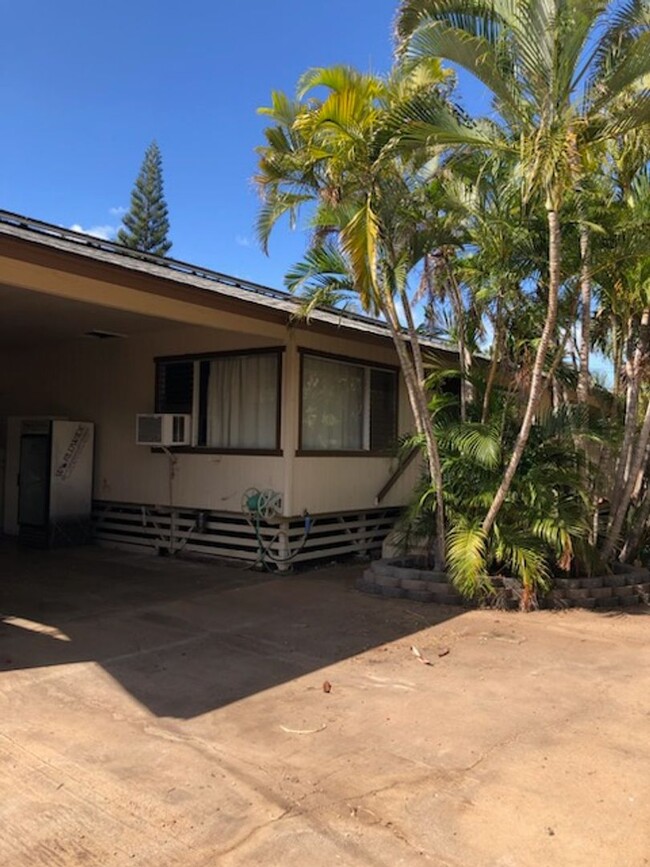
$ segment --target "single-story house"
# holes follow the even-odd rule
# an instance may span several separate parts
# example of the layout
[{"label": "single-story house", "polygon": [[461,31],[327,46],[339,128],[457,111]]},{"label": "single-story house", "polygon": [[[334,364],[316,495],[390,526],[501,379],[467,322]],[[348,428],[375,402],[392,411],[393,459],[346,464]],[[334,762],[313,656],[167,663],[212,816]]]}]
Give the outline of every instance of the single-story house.
[{"label": "single-story house", "polygon": [[[148,547],[159,552],[184,550],[249,560],[275,560],[280,566],[379,547],[400,508],[407,502],[420,468],[415,461],[400,474],[394,448],[399,436],[412,428],[411,414],[388,329],[379,321],[334,309],[317,309],[308,322],[296,316],[299,303],[289,294],[173,260],[135,253],[118,245],[6,212],[0,212],[0,503],[1,527],[8,536],[21,534],[21,495],[25,515],[34,506],[20,462],[29,460],[26,438],[67,419],[79,424],[59,428],[67,438],[56,478],[65,481],[83,439],[93,457],[88,466],[88,511],[95,540],[106,544]],[[454,353],[448,344],[428,339],[425,343],[452,364]],[[80,426],[91,422],[95,446]],[[48,507],[38,512],[48,527]]]}]

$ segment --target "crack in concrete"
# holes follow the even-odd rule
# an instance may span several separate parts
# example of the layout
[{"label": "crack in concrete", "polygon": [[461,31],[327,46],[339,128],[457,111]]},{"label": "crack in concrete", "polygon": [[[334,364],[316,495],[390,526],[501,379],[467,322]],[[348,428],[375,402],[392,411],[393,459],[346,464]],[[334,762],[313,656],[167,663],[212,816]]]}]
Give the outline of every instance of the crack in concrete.
[{"label": "crack in concrete", "polygon": [[[59,766],[20,743],[8,734],[0,732],[0,737],[31,758],[36,764],[31,763],[33,770],[50,780],[60,782],[61,777],[65,777],[67,781],[85,792],[81,795],[73,786],[66,786],[66,794],[79,802],[84,803],[92,802],[98,810],[111,819],[123,826],[129,826],[124,817],[124,811],[133,821],[133,826],[129,829],[139,833],[138,822],[149,826],[152,832],[151,839],[153,840],[160,835],[160,828],[153,823],[145,812],[141,812],[117,799],[111,799],[107,794],[98,792],[97,788],[89,785],[81,778],[76,776],[67,768]],[[184,839],[165,829],[168,837],[189,849],[193,850],[192,846]],[[130,854],[127,850],[123,850],[125,855]],[[115,806],[120,807],[116,812]],[[102,804],[101,800],[105,802],[106,806]]]},{"label": "crack in concrete", "polygon": [[226,849],[220,850],[219,857],[222,858],[232,854],[237,850],[242,848],[252,839],[257,835],[286,817],[291,813],[291,808],[286,808],[280,815],[254,827],[242,838]]}]

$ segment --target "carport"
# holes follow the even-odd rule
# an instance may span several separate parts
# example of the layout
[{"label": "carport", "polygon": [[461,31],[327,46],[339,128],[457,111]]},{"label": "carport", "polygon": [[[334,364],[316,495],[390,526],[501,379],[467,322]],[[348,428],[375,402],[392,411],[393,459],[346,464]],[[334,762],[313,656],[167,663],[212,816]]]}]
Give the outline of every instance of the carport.
[{"label": "carport", "polygon": [[25,418],[95,420],[102,415],[116,386],[106,374],[106,366],[116,354],[110,342],[137,341],[146,335],[175,327],[169,321],[156,317],[125,311],[4,284],[0,288],[0,302],[3,312],[0,322],[0,462],[3,483],[0,492],[0,512],[4,533],[18,535],[18,475],[20,424],[17,420]]},{"label": "carport", "polygon": [[0,303],[4,312],[0,322],[0,463],[3,481],[0,508],[4,533],[17,534],[17,457],[19,425],[12,431],[9,418],[68,419],[93,422],[96,430],[94,499],[165,503],[167,481],[164,462],[135,446],[135,414],[154,411],[155,382],[153,358],[158,354],[192,351],[196,348],[253,346],[283,341],[282,311],[270,312],[255,292],[224,284],[213,274],[197,292],[197,275],[162,266],[150,257],[125,257],[90,238],[30,221],[28,225],[0,214]]},{"label": "carport", "polygon": [[[401,474],[391,448],[371,446],[370,380],[387,388],[391,438],[408,431],[412,424],[405,389],[401,388],[390,336],[383,324],[340,311],[316,310],[308,323],[295,318],[297,301],[284,293],[177,262],[132,253],[119,246],[0,211],[0,453],[4,482],[0,496],[3,532],[14,536],[18,530],[20,439],[28,425],[55,420],[94,424],[93,525],[95,537],[106,543],[177,551],[177,542],[194,553],[256,561],[261,551],[290,554],[296,563],[344,554],[377,552],[419,473],[415,461]],[[319,451],[312,443],[306,451],[301,446],[303,362],[306,358],[329,369],[362,371],[368,400],[358,403],[366,419],[361,449]],[[268,407],[259,443],[207,441],[207,425],[234,413],[233,407]],[[168,420],[183,417],[192,436],[171,453],[136,444],[136,416],[163,413]],[[250,489],[271,492],[280,527],[255,527],[242,513],[243,494]],[[217,371],[239,364],[238,383],[216,391]],[[271,376],[253,372],[273,369]]]}]

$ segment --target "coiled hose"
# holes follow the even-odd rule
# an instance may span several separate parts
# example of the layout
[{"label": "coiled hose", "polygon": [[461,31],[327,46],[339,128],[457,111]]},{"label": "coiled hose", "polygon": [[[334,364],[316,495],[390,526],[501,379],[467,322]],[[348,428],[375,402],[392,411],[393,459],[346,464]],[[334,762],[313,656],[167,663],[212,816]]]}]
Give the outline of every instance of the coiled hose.
[{"label": "coiled hose", "polygon": [[302,537],[296,549],[289,554],[280,556],[274,553],[272,548],[284,531],[279,528],[269,541],[265,542],[260,531],[260,523],[263,521],[267,523],[282,516],[282,496],[279,492],[269,489],[261,491],[256,488],[248,488],[242,496],[242,511],[253,530],[258,544],[258,556],[252,568],[261,565],[271,572],[268,560],[280,567],[288,566],[302,551],[309,537],[314,521],[307,511],[304,512],[304,529]]}]

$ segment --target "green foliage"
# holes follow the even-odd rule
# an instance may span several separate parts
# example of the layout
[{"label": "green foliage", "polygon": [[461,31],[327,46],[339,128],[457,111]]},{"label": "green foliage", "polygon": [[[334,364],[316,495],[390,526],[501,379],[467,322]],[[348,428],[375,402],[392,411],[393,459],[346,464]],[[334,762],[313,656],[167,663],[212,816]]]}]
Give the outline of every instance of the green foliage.
[{"label": "green foliage", "polygon": [[437,62],[429,62],[387,78],[364,74],[345,66],[310,69],[299,82],[297,101],[275,92],[270,106],[259,110],[272,122],[265,132],[266,144],[258,148],[259,168],[256,180],[262,199],[257,225],[260,244],[267,251],[270,233],[278,221],[285,218],[294,227],[302,209],[307,208],[313,233],[305,259],[287,274],[287,287],[306,295],[306,310],[311,310],[315,304],[354,301],[362,310],[374,314],[383,311],[388,299],[405,286],[409,272],[437,242],[432,225],[432,211],[409,166],[395,152],[390,125],[392,108],[421,92],[444,99],[446,75]]},{"label": "green foliage", "polygon": [[459,521],[449,532],[447,537],[448,555],[448,565],[456,587],[467,597],[476,596],[491,589],[491,585],[486,570],[486,539],[479,522],[469,523],[465,521]]},{"label": "green foliage", "polygon": [[355,310],[357,307],[355,287],[350,277],[347,263],[339,248],[334,244],[327,241],[320,246],[314,247],[307,252],[303,260],[288,271],[285,277],[285,284],[290,291],[301,296],[301,314],[307,318],[316,307],[335,307],[345,310]]},{"label": "green foliage", "polygon": [[123,218],[124,227],[118,231],[117,240],[125,246],[138,251],[160,256],[165,256],[171,248],[172,243],[168,238],[169,226],[168,211],[163,192],[162,159],[158,146],[154,140],[147,150],[131,196],[130,208]]},{"label": "green foliage", "polygon": [[[481,518],[491,503],[516,436],[517,416],[503,391],[497,389],[500,406],[486,425],[472,420],[462,424],[448,408],[437,416],[437,434],[443,464],[445,505],[450,527],[447,537],[448,568],[455,584],[465,596],[480,597],[493,591],[491,577],[502,576],[518,580],[529,597],[549,588],[553,575],[584,571],[589,547],[590,503],[586,479],[595,477],[595,467],[587,465],[584,450],[579,444],[587,438],[595,445],[604,442],[580,409],[563,408],[543,415],[534,425],[525,455],[492,531],[487,537],[481,528]],[[402,543],[406,546],[427,541],[435,531],[435,499],[429,479],[424,477],[401,523]],[[402,445],[408,449],[417,444],[417,440],[411,439]]]},{"label": "green foliage", "polygon": [[[283,218],[293,227],[306,210],[309,235],[306,255],[286,276],[287,287],[301,295],[306,316],[318,305],[356,308],[386,318],[400,356],[417,431],[407,444],[424,450],[436,488],[426,479],[404,521],[405,537],[429,538],[444,512],[449,566],[463,593],[481,593],[497,573],[520,581],[528,600],[558,572],[590,570],[600,549],[628,561],[645,545],[650,509],[649,438],[639,438],[650,399],[650,260],[646,247],[650,224],[650,2],[645,0],[401,0],[396,20],[397,62],[391,75],[379,78],[344,66],[311,69],[300,80],[296,100],[276,92],[262,113],[269,119],[256,178],[262,197],[257,233],[266,251],[272,227]],[[420,334],[442,336],[458,346],[460,406],[443,388],[450,371],[423,371],[408,355]],[[493,94],[490,117],[470,117],[454,100],[454,77],[441,64],[447,60],[480,80]],[[603,351],[615,368],[613,396],[596,383],[585,348]],[[618,519],[599,519],[599,500],[629,510],[620,536]],[[644,455],[636,484],[629,479],[634,455]],[[412,314],[422,303],[426,321],[416,330]],[[593,428],[593,414],[600,415],[600,431]]]}]

